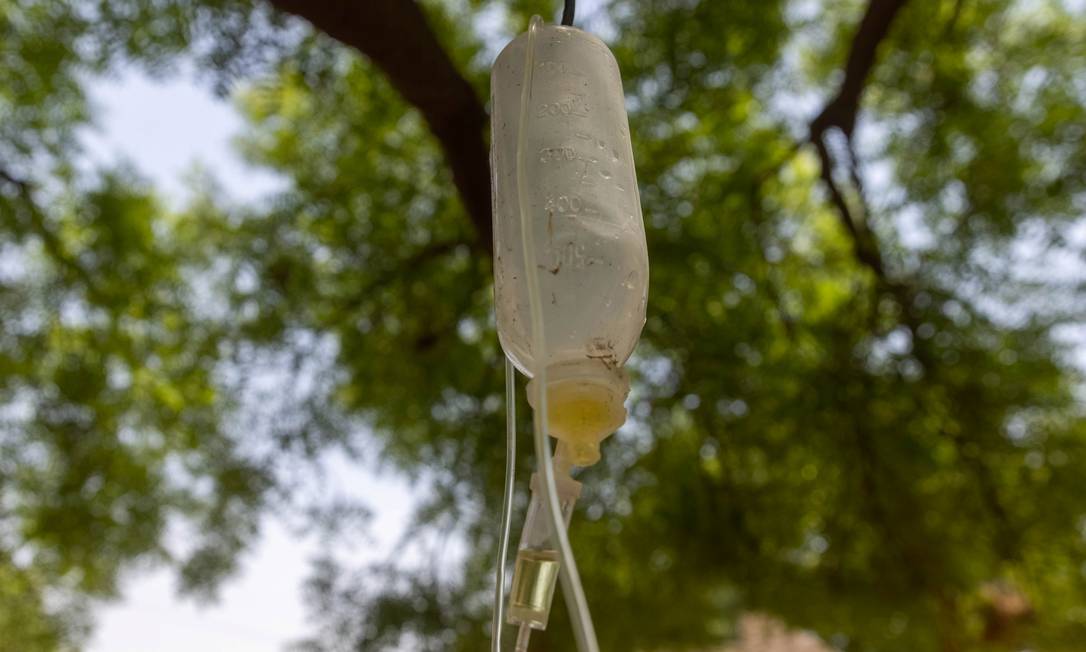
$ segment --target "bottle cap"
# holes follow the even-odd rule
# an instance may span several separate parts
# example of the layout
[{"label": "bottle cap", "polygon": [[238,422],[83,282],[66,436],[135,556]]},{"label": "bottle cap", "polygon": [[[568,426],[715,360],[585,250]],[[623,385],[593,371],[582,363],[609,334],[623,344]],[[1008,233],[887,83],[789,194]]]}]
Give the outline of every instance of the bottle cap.
[{"label": "bottle cap", "polygon": [[[629,382],[624,372],[610,367],[598,360],[554,364],[547,367],[547,403],[549,434],[565,443],[572,465],[589,467],[600,459],[599,443],[620,427],[628,417],[623,403],[629,391]],[[529,403],[534,409],[536,405],[536,380],[532,379],[527,386]]]}]

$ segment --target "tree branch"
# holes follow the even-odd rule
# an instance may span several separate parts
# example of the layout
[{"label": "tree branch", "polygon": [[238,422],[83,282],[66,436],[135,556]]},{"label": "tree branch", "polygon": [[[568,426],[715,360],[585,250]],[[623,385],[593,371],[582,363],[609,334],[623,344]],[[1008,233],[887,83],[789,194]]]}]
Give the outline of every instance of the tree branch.
[{"label": "tree branch", "polygon": [[[867,212],[852,139],[865,82],[876,62],[877,49],[889,32],[892,22],[908,0],[871,0],[852,40],[841,85],[836,94],[809,124],[810,142],[815,145],[821,165],[821,177],[842,223],[852,238],[856,257],[880,278],[887,280],[881,253],[875,238],[867,227],[865,217]],[[828,132],[833,128],[839,129],[845,138],[849,155],[849,176],[855,188],[863,215],[855,215],[842,190],[834,179],[834,161],[827,142]]]},{"label": "tree branch", "polygon": [[871,0],[852,40],[844,72],[844,78],[838,92],[811,124],[812,137],[819,136],[831,127],[839,127],[850,140],[854,128],[861,98],[867,78],[876,61],[877,48],[886,37],[894,18],[909,0]]},{"label": "tree branch", "polygon": [[[30,182],[14,175],[0,166],[0,181],[14,188],[18,197],[32,233],[39,237],[45,250],[62,269],[82,282],[90,298],[101,305],[108,304],[108,298],[91,274],[79,263],[75,256],[71,255],[62,241],[48,226],[46,217],[36,203],[33,195],[34,189]],[[15,228],[20,228],[17,211],[7,216]]]},{"label": "tree branch", "polygon": [[[821,165],[821,178],[843,225],[852,238],[857,259],[875,273],[880,288],[888,292],[902,308],[902,322],[913,334],[914,354],[923,367],[929,368],[935,363],[917,335],[919,321],[912,310],[915,290],[904,281],[888,277],[877,240],[864,219],[869,212],[864,198],[853,141],[853,134],[866,81],[876,62],[877,49],[887,36],[893,20],[908,0],[871,0],[853,38],[845,68],[845,76],[837,93],[811,122],[809,139],[816,149]],[[981,499],[991,512],[999,532],[998,550],[1003,559],[1013,559],[1017,555],[1014,529],[988,469],[980,458],[964,456],[977,479]],[[827,142],[828,132],[835,128],[843,133],[847,146],[849,179],[856,193],[861,214],[855,215],[833,174],[835,162]],[[961,435],[949,436],[959,450],[963,450],[966,442]],[[948,32],[961,10],[961,2],[956,2]],[[866,473],[870,461],[860,466]]]},{"label": "tree branch", "polygon": [[30,184],[26,181],[13,175],[5,169],[0,166],[0,179],[15,188],[20,195],[27,196],[31,192]]},{"label": "tree branch", "polygon": [[459,72],[437,39],[418,4],[412,0],[368,0],[364,2],[346,2],[338,0],[268,0],[279,10],[305,19],[318,29],[367,56],[385,75],[404,99],[420,111],[441,146],[462,201],[486,250],[492,247],[492,234],[489,163],[484,131],[488,117],[481,102],[468,82]]}]

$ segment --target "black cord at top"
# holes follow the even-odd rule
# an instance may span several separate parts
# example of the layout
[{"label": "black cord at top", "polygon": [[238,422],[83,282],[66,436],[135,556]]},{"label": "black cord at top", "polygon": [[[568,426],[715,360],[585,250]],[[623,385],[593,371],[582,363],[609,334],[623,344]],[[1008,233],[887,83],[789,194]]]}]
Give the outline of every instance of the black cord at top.
[{"label": "black cord at top", "polygon": [[564,0],[564,6],[561,24],[572,27],[574,18],[576,0]]}]

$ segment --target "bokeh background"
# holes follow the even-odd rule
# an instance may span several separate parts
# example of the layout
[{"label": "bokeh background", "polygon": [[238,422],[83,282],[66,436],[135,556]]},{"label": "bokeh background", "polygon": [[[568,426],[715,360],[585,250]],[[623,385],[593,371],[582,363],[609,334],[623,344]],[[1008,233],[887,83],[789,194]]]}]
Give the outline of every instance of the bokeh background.
[{"label": "bokeh background", "polygon": [[[0,0],[0,650],[485,650],[503,462],[502,358],[492,316],[486,109],[489,63],[535,12],[555,20],[558,2],[498,1]],[[579,474],[586,488],[571,531],[603,650],[1081,651],[1086,635],[1086,426],[1083,409],[1086,207],[1086,4],[1079,0],[602,0],[580,3],[577,22],[612,45],[624,77],[652,266],[648,323],[632,361],[631,420],[605,444],[603,461]],[[562,607],[532,650],[574,649]]]}]

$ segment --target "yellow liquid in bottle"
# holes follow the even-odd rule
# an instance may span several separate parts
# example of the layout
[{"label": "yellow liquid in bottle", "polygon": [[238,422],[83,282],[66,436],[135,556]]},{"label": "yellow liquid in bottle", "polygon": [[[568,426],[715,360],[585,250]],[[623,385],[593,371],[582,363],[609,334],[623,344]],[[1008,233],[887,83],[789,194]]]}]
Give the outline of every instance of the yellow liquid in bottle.
[{"label": "yellow liquid in bottle", "polygon": [[508,621],[513,624],[526,624],[536,629],[545,629],[559,571],[558,555],[556,550],[536,549],[523,549],[518,552],[513,577],[508,614]]}]

